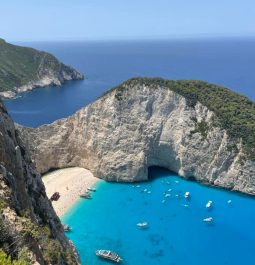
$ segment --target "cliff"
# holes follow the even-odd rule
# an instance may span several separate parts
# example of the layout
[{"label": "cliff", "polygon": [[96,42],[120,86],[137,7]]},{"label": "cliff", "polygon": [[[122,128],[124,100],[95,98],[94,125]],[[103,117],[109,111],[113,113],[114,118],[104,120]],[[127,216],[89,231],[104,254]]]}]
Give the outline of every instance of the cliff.
[{"label": "cliff", "polygon": [[254,153],[255,131],[255,104],[246,98],[227,89],[199,81],[168,81],[160,79],[144,79],[138,78],[129,80],[118,87],[108,92],[92,104],[82,109],[72,116],[35,129],[26,128],[18,126],[39,171],[46,172],[51,169],[73,166],[80,166],[91,170],[95,176],[111,181],[122,181],[129,182],[147,180],[149,166],[160,166],[173,171],[186,178],[213,185],[249,194],[255,195],[255,164]]},{"label": "cliff", "polygon": [[60,85],[67,80],[79,80],[85,78],[79,72],[72,68],[61,63],[52,55],[48,53],[35,50],[35,49],[13,45],[8,43],[1,39],[0,40],[0,97],[5,98],[10,98],[14,97],[19,93],[31,90],[38,87],[44,87],[50,85]]},{"label": "cliff", "polygon": [[[43,265],[50,264],[63,265],[78,264],[72,244],[66,238],[61,224],[59,219],[56,215],[50,202],[46,195],[44,186],[41,179],[40,175],[37,171],[25,147],[20,138],[20,136],[1,101],[0,104],[0,264],[13,264],[22,265],[39,264]],[[8,262],[9,257],[13,259],[13,263]]]}]

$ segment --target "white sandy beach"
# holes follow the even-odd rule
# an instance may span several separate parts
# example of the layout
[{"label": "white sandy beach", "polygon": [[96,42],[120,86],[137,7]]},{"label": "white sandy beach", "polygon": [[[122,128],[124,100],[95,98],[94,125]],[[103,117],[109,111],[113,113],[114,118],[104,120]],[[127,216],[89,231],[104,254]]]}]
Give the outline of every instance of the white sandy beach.
[{"label": "white sandy beach", "polygon": [[65,214],[68,209],[79,199],[80,194],[84,193],[88,187],[93,187],[99,179],[93,176],[93,175],[90,171],[83,168],[73,167],[74,168],[69,168],[57,170],[47,174],[42,177],[46,190],[46,192],[49,198],[53,195],[54,192],[60,192],[60,197],[58,201],[53,201],[53,206],[58,216],[60,217]]}]

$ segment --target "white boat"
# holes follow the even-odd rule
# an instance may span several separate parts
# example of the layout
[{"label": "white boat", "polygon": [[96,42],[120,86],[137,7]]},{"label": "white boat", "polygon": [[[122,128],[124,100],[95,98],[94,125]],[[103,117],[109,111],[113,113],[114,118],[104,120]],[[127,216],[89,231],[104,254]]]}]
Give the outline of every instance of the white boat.
[{"label": "white boat", "polygon": [[164,197],[166,198],[171,196],[171,194],[167,193],[167,195],[166,193]]},{"label": "white boat", "polygon": [[70,232],[71,231],[71,227],[67,225],[63,225],[63,228],[65,232]]},{"label": "white boat", "polygon": [[140,222],[142,223],[137,223],[137,226],[141,228],[144,228],[148,227],[148,222]]},{"label": "white boat", "polygon": [[86,189],[89,191],[95,192],[97,190],[95,188],[89,187]]},{"label": "white boat", "polygon": [[143,222],[141,223],[137,223],[136,225],[141,228],[144,228],[148,227],[148,222]]},{"label": "white boat", "polygon": [[207,217],[209,218],[204,218],[203,221],[206,222],[212,222],[213,220],[213,218],[211,217]]},{"label": "white boat", "polygon": [[227,203],[230,204],[233,202],[230,200],[228,200]]},{"label": "white boat", "polygon": [[146,192],[149,194],[152,192],[150,191]]},{"label": "white boat", "polygon": [[145,189],[142,191],[146,192],[149,190]]},{"label": "white boat", "polygon": [[206,205],[206,208],[210,208],[211,207],[213,202],[210,200],[209,200]]},{"label": "white boat", "polygon": [[97,250],[95,254],[99,257],[105,259],[107,259],[114,262],[119,263],[121,260],[122,262],[122,260],[119,255],[109,250]]},{"label": "white boat", "polygon": [[186,199],[190,197],[190,192],[185,192],[184,196]]}]

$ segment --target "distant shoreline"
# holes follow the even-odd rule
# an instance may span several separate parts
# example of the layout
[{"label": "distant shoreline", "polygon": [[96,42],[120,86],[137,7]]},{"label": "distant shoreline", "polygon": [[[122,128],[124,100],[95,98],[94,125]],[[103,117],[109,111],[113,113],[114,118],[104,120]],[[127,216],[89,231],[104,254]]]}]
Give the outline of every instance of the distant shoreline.
[{"label": "distant shoreline", "polygon": [[52,204],[54,209],[59,217],[62,217],[77,201],[80,197],[81,194],[85,192],[87,188],[92,187],[96,184],[99,179],[93,176],[93,174],[88,170],[82,168],[76,167],[71,168],[60,169],[47,174],[42,176],[43,181],[46,189],[47,196],[50,198],[54,192],[60,192],[60,197],[58,201],[53,201]]}]

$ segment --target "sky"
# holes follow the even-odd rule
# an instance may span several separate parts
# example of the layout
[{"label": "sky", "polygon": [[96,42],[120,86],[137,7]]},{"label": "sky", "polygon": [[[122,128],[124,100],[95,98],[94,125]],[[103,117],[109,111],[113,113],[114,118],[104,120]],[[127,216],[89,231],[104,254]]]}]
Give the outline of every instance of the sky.
[{"label": "sky", "polygon": [[52,41],[75,40],[96,40],[151,39],[192,38],[210,37],[255,36],[255,0],[8,0],[0,2],[0,36],[8,41]]}]

